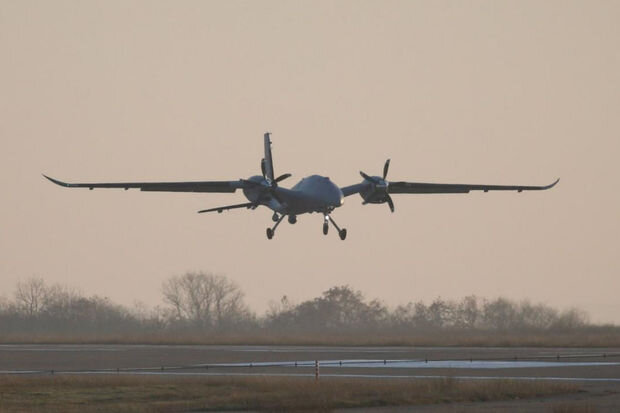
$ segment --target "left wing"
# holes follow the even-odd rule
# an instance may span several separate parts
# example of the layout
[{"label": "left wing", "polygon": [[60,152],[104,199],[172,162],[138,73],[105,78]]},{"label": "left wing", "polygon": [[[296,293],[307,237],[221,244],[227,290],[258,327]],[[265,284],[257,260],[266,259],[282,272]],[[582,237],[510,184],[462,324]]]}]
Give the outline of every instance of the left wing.
[{"label": "left wing", "polygon": [[358,193],[364,188],[371,185],[370,183],[364,182],[362,183],[356,184],[345,187],[340,188],[343,193],[344,197]]},{"label": "left wing", "polygon": [[178,182],[136,182],[114,183],[66,183],[44,175],[43,176],[55,184],[65,187],[76,188],[88,188],[91,190],[95,188],[121,188],[126,190],[130,189],[139,189],[143,191],[185,192],[200,192],[223,193],[233,193],[238,189],[248,186],[242,181],[200,181]]},{"label": "left wing", "polygon": [[[467,193],[478,190],[486,192],[491,191],[514,191],[521,192],[525,190],[546,190],[555,186],[560,181],[558,179],[551,184],[544,186],[497,185],[459,184],[424,183],[399,181],[395,182],[387,182],[387,194],[422,194],[445,193]],[[371,188],[373,183],[365,181],[361,183],[341,188],[344,195],[347,196],[358,193],[366,188]]]},{"label": "left wing", "polygon": [[393,194],[403,193],[407,194],[428,193],[468,193],[471,191],[514,191],[521,192],[525,190],[546,190],[551,188],[559,182],[559,178],[551,184],[544,186],[530,186],[508,185],[497,185],[447,184],[427,183],[405,182],[389,182],[388,187],[388,193]]}]

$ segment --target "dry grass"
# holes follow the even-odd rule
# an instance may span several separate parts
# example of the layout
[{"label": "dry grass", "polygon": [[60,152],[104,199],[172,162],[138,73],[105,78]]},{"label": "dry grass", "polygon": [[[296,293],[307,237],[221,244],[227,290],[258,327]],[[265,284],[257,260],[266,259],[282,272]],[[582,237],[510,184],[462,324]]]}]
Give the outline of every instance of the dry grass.
[{"label": "dry grass", "polygon": [[532,398],[579,391],[575,385],[563,383],[512,381],[488,381],[468,382],[449,379],[445,380],[386,380],[326,379],[316,382],[312,379],[292,378],[224,378],[202,377],[106,376],[4,377],[0,378],[0,412],[148,412],[234,410],[281,411],[329,411],[335,408],[348,407],[407,405]]},{"label": "dry grass", "polygon": [[574,403],[570,404],[566,403],[567,404],[562,404],[556,405],[552,407],[552,412],[555,413],[596,413],[598,410],[593,406],[589,404],[584,404]]},{"label": "dry grass", "polygon": [[554,331],[544,332],[519,331],[515,332],[467,331],[434,331],[414,333],[382,333],[370,334],[366,332],[354,333],[292,334],[282,334],[263,332],[235,334],[231,333],[208,334],[198,332],[117,334],[5,334],[0,339],[1,344],[29,343],[36,344],[203,344],[262,345],[329,345],[362,346],[479,346],[520,347],[524,346],[537,347],[620,347],[620,328],[611,329],[588,329],[565,332]]}]

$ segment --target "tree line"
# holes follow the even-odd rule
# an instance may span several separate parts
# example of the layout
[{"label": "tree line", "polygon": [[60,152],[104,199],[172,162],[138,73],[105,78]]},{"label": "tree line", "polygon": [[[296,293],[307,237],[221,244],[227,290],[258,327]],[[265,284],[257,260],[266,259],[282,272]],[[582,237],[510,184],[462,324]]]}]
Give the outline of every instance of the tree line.
[{"label": "tree line", "polygon": [[0,335],[31,334],[112,334],[171,333],[186,331],[214,335],[218,333],[253,334],[374,333],[406,334],[433,331],[566,331],[590,326],[588,315],[579,309],[558,310],[545,304],[534,304],[528,301],[518,302],[504,298],[485,299],[470,295],[456,301],[437,298],[428,304],[420,301],[391,308],[378,299],[368,299],[360,292],[348,286],[334,286],[317,297],[295,304],[285,296],[276,302],[272,302],[267,313],[259,316],[249,309],[244,300],[244,293],[236,283],[225,276],[202,272],[189,272],[182,275],[170,277],[162,285],[162,304],[150,309],[138,305],[131,307],[116,304],[107,298],[96,295],[89,296],[67,286],[47,283],[42,278],[31,278],[18,283],[11,297],[0,299]]}]

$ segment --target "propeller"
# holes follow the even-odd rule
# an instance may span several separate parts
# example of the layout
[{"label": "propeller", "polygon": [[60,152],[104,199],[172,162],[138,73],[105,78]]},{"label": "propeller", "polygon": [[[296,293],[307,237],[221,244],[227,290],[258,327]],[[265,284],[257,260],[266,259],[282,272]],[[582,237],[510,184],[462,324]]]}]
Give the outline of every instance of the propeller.
[{"label": "propeller", "polygon": [[390,159],[387,159],[384,165],[383,172],[383,180],[385,180],[388,172],[390,163]]},{"label": "propeller", "polygon": [[[275,190],[280,182],[292,176],[292,174],[288,173],[283,174],[272,180],[268,180],[266,176],[267,171],[266,170],[266,162],[264,158],[263,158],[260,165],[262,174],[264,180],[267,184],[267,189],[271,196],[277,200],[278,202],[283,203],[283,202],[276,192]],[[257,184],[254,186],[263,186],[263,184],[250,181],[244,181],[245,182],[252,182],[252,184]]]},{"label": "propeller", "polygon": [[292,176],[292,174],[288,173],[286,173],[281,175],[275,179],[275,182],[278,183]]},{"label": "propeller", "polygon": [[[274,181],[276,183],[277,183],[282,181],[292,176],[292,174],[288,173],[286,173],[279,176],[273,180],[272,185]],[[263,178],[267,181],[266,172],[266,163],[264,157],[261,161],[261,170]]]},{"label": "propeller", "polygon": [[388,192],[389,183],[386,179],[389,169],[390,159],[387,159],[383,168],[383,177],[374,176],[370,176],[362,171],[360,171],[360,174],[364,179],[372,184],[372,190],[364,196],[364,200],[363,204],[372,203],[387,203],[392,213],[393,213],[395,209],[393,201]]},{"label": "propeller", "polygon": [[395,209],[393,201],[390,195],[388,193],[386,196],[386,202],[387,202],[390,209],[393,214],[395,210]]}]

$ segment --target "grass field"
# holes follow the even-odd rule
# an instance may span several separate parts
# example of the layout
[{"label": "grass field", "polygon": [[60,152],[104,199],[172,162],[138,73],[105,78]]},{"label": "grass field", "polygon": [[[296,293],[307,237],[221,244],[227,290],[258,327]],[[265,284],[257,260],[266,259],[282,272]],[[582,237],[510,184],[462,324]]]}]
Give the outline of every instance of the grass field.
[{"label": "grass field", "polygon": [[61,375],[45,377],[0,376],[0,412],[149,412],[235,410],[272,411],[330,411],[334,408],[376,406],[409,405],[532,398],[552,395],[573,393],[579,391],[576,385],[564,383],[513,381],[487,381],[467,382],[450,379],[424,380],[392,380],[322,379],[316,383],[314,379],[298,378],[268,378],[159,377],[147,376],[78,376]]}]

